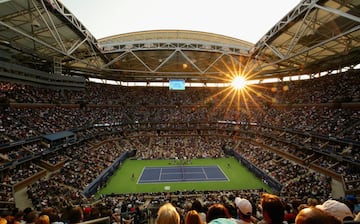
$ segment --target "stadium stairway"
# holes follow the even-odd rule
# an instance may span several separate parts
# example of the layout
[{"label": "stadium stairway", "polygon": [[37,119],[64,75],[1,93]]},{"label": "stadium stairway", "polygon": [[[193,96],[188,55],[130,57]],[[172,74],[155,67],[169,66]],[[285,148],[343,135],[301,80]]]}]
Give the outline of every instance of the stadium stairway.
[{"label": "stadium stairway", "polygon": [[32,202],[29,199],[27,195],[27,187],[25,187],[19,190],[14,193],[15,202],[17,207],[18,208],[22,210],[23,210],[28,207],[33,208]]},{"label": "stadium stairway", "polygon": [[339,181],[332,179],[331,183],[332,193],[332,197],[335,198],[343,198],[345,196],[344,187],[343,189],[343,184]]}]

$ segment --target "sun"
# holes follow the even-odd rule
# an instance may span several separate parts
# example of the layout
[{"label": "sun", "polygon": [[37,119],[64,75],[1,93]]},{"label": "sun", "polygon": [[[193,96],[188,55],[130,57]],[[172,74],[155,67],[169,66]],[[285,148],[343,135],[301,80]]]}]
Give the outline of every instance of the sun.
[{"label": "sun", "polygon": [[[226,88],[220,88],[219,91],[216,91],[203,102],[209,105],[212,105],[212,112],[217,113],[222,113],[225,120],[243,121],[247,122],[252,120],[252,111],[255,108],[265,114],[266,113],[262,108],[261,102],[272,102],[273,98],[265,94],[267,90],[259,85],[256,85],[253,79],[258,75],[257,69],[259,64],[241,57],[237,61],[231,56],[230,61],[222,61],[226,69],[222,71],[219,66],[218,70],[223,76],[216,76],[208,75],[213,78],[221,80],[225,84]],[[264,100],[259,101],[259,97]]]},{"label": "sun", "polygon": [[245,87],[247,83],[246,79],[242,76],[236,76],[232,81],[232,87],[235,89],[240,90],[244,88],[245,88]]}]

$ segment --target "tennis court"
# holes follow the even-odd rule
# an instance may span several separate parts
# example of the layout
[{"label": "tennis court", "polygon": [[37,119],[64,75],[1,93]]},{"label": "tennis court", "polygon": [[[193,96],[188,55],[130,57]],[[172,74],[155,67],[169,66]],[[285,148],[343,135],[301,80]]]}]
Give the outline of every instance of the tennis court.
[{"label": "tennis court", "polygon": [[211,166],[175,166],[167,167],[169,166],[159,167],[144,167],[144,168],[138,180],[138,184],[144,183],[148,183],[171,182],[193,182],[202,181],[200,182],[207,181],[227,181],[229,180],[219,166],[213,165]]}]

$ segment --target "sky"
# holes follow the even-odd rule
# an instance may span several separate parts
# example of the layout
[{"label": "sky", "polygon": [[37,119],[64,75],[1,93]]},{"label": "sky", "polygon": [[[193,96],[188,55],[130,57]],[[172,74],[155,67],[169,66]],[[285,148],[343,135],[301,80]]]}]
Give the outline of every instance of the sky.
[{"label": "sky", "polygon": [[219,34],[236,38],[253,43],[258,41],[275,25],[294,8],[300,3],[300,0],[277,0],[273,1],[267,0],[185,0],[178,1],[172,0],[60,0],[65,6],[90,32],[97,39],[114,35],[140,31],[170,29],[199,31]]}]

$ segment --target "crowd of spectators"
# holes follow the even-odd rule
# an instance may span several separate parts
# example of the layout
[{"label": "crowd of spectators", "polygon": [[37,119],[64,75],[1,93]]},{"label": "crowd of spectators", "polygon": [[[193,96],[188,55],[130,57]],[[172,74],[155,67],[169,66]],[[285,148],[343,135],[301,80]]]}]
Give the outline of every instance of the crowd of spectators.
[{"label": "crowd of spectators", "polygon": [[[168,132],[162,132],[160,135],[155,131],[144,132],[138,133],[134,132],[127,136],[138,151],[137,156],[138,159],[146,159],[169,158],[189,158],[187,159],[196,158],[221,158],[225,156],[223,151],[221,150],[223,145],[232,140],[225,140],[218,136],[201,136],[196,133],[196,131]],[[147,142],[136,142],[141,139],[147,139]]]},{"label": "crowd of spectators", "polygon": [[[3,217],[10,222],[15,219],[19,222],[31,223],[30,220],[35,220],[44,215],[48,215],[51,223],[78,223],[83,221],[96,220],[100,218],[106,218],[106,221],[99,221],[96,223],[110,223],[114,224],[125,223],[139,224],[144,223],[159,223],[158,219],[162,218],[162,214],[163,206],[171,204],[176,210],[178,218],[177,224],[186,224],[186,218],[189,211],[196,211],[203,224],[208,223],[217,218],[229,218],[233,223],[242,216],[238,213],[245,210],[252,223],[271,223],[268,219],[277,219],[282,221],[277,223],[301,223],[296,221],[298,213],[302,210],[308,208],[315,208],[320,209],[328,215],[337,219],[339,221],[330,223],[342,223],[354,220],[360,221],[355,211],[356,207],[351,198],[339,200],[332,199],[323,201],[318,201],[310,196],[305,200],[300,200],[296,198],[283,198],[276,195],[270,194],[261,189],[251,189],[253,190],[225,191],[197,191],[159,192],[146,194],[140,193],[121,195],[113,195],[101,198],[96,204],[65,204],[62,209],[58,209],[57,204],[43,201],[44,208],[36,209],[28,207],[23,210],[15,209]],[[215,206],[226,210],[226,216],[222,216],[220,212],[210,214]],[[47,186],[50,191],[58,191],[59,186],[44,182],[42,184]],[[271,212],[270,217],[263,212]],[[66,198],[68,193],[62,192]],[[244,208],[244,200],[248,203]],[[130,219],[130,223],[125,221]],[[78,213],[74,214],[75,209]]]},{"label": "crowd of spectators", "polygon": [[[65,153],[66,165],[62,168],[60,172],[55,173],[47,180],[40,180],[28,188],[28,196],[32,201],[33,205],[39,210],[44,209],[49,206],[53,207],[60,208],[77,204],[86,205],[90,204],[91,199],[84,197],[81,192],[83,188],[103,170],[120,154],[124,152],[122,148],[130,149],[142,145],[146,152],[146,147],[157,148],[156,145],[166,142],[167,148],[158,147],[160,153],[155,153],[152,159],[163,158],[171,158],[183,156],[184,151],[176,150],[177,144],[181,138],[184,148],[191,148],[192,143],[196,145],[196,139],[200,139],[203,137],[194,135],[192,136],[187,133],[188,138],[184,137],[185,133],[176,135],[174,131],[169,131],[169,134],[162,130],[163,139],[156,135],[156,131],[143,132],[143,131],[136,134],[129,135],[126,140],[118,141],[108,141],[111,139],[103,138],[103,144],[97,139],[93,141],[86,143],[84,147],[69,148]],[[291,200],[295,198],[305,202],[310,197],[320,199],[330,198],[331,194],[330,179],[318,173],[309,170],[285,159],[272,152],[262,149],[255,145],[243,143],[238,146],[238,151],[245,157],[255,165],[261,168],[276,179],[285,184],[281,195],[284,200]],[[132,202],[138,205],[146,203],[151,204],[160,204],[167,200],[169,196],[163,198],[155,194],[145,197],[136,195],[122,195],[112,200],[113,203],[128,202]],[[201,143],[212,149],[211,151],[222,153],[222,146],[218,139],[207,138],[207,141]],[[205,194],[201,201],[212,203],[218,199],[214,191],[212,194]],[[129,141],[132,139],[139,139],[139,136],[143,136],[149,140],[141,142]],[[235,146],[235,141],[231,140],[225,143],[231,148]],[[139,159],[150,159],[148,158],[142,158],[142,151],[140,150],[137,155]],[[119,139],[119,136],[110,136],[114,139]],[[109,201],[109,197],[104,197],[103,200]],[[161,153],[161,151],[169,152],[173,153]],[[241,190],[237,194],[244,194]],[[189,200],[185,196],[184,201]],[[87,167],[84,162],[87,160]],[[222,193],[222,190],[216,193]],[[179,198],[178,192],[176,197]],[[199,194],[195,194],[197,198]],[[97,167],[102,164],[102,167]],[[189,194],[189,192],[182,193]]]},{"label": "crowd of spectators", "polygon": [[[266,133],[272,133],[270,137],[262,139],[262,143],[280,149],[285,152],[302,159],[307,165],[312,164],[317,165],[335,173],[343,177],[346,190],[351,190],[359,188],[359,181],[354,181],[360,179],[360,175],[357,168],[346,161],[340,160],[337,158],[341,157],[345,160],[358,161],[360,157],[360,153],[359,149],[350,145],[340,143],[336,144],[333,142],[326,142],[300,135],[296,133],[290,133],[282,134],[285,133],[271,128],[256,128],[258,129],[257,133],[264,133],[264,136],[270,136]],[[295,145],[301,145],[302,150],[296,150]],[[334,157],[328,157],[327,154],[337,155]],[[324,152],[320,154],[315,154],[316,151]],[[275,142],[274,139],[280,140]],[[294,145],[288,143],[290,142],[294,144]]]},{"label": "crowd of spectators", "polygon": [[[190,88],[184,91],[170,91],[164,88],[124,87],[90,83],[85,91],[55,90],[5,82],[0,83],[1,94],[9,100],[10,106],[1,106],[0,135],[0,150],[1,165],[33,155],[38,155],[49,149],[49,145],[40,140],[8,147],[11,144],[48,134],[71,129],[76,131],[78,139],[90,139],[63,149],[63,153],[46,156],[49,163],[55,164],[61,161],[65,163],[60,171],[54,173],[47,179],[38,181],[28,188],[28,197],[39,212],[48,207],[61,208],[77,205],[89,205],[91,202],[81,194],[82,190],[117,158],[126,151],[137,149],[136,159],[181,158],[211,158],[224,157],[224,146],[236,149],[250,162],[284,185],[281,195],[284,200],[298,199],[304,202],[310,197],[325,199],[331,196],[330,178],[317,173],[255,143],[239,141],[233,135],[254,140],[277,148],[283,152],[293,155],[309,164],[315,164],[343,176],[346,190],[357,190],[360,186],[360,177],[357,167],[345,159],[356,161],[360,158],[359,144],[360,136],[360,115],[358,107],[340,106],[349,102],[356,104],[360,94],[358,73],[351,72],[344,74],[333,75],[315,80],[291,82],[286,84],[266,84],[247,100],[236,105],[231,97],[215,88]],[[12,186],[43,169],[37,164],[27,162],[3,171],[1,175],[1,200],[13,201]],[[149,202],[144,195],[122,195],[114,199],[105,196],[100,204],[113,212],[119,202],[136,200],[131,205],[138,205],[162,203],[168,200],[170,196],[165,196],[160,193],[152,195]],[[257,204],[262,192],[253,193],[252,191],[228,192],[219,191],[203,194],[202,202],[212,204],[222,198],[232,201],[234,196],[244,196]],[[230,125],[217,123],[213,131],[211,126],[206,130],[192,127],[193,123],[208,124],[219,121],[230,122]],[[185,206],[189,197],[183,197],[184,201],[180,200],[182,195],[194,194],[198,196],[195,192],[175,192],[179,205]],[[293,145],[300,145],[311,150],[301,150]],[[340,75],[343,80],[339,87],[336,82]],[[340,161],[329,155],[337,155],[344,159]],[[221,127],[231,127],[234,131],[227,131]],[[331,138],[341,140],[341,142],[331,141]],[[231,122],[238,122],[242,125],[235,125]]]},{"label": "crowd of spectators", "polygon": [[0,182],[4,184],[11,185],[11,186],[21,182],[22,181],[32,176],[33,176],[42,170],[44,169],[40,167],[35,164],[31,163],[27,163],[25,164],[21,164],[15,169],[10,169],[3,173],[3,175],[1,177]]},{"label": "crowd of spectators", "polygon": [[[321,77],[320,80],[307,80],[295,82],[290,82],[285,85],[281,84],[277,86],[272,86],[266,89],[269,91],[266,93],[276,98],[276,102],[277,101],[281,103],[300,104],[315,104],[339,102],[360,102],[360,91],[359,87],[360,83],[358,71],[354,70],[350,70],[342,73],[325,76]],[[297,90],[295,95],[293,90]]]},{"label": "crowd of spectators", "polygon": [[[0,126],[1,140],[2,144],[21,140],[32,137],[91,124],[104,123],[112,124],[118,122],[185,122],[227,120],[234,120],[246,122],[253,122],[264,125],[283,127],[320,134],[326,136],[359,141],[359,111],[355,108],[339,107],[335,105],[318,106],[324,100],[306,101],[304,103],[314,103],[293,107],[281,107],[275,106],[288,103],[285,99],[295,98],[300,99],[312,98],[307,96],[324,90],[327,98],[335,100],[345,93],[348,99],[350,95],[354,104],[359,95],[358,84],[358,74],[353,74],[339,74],[314,80],[291,82],[285,91],[279,87],[273,87],[286,84],[266,84],[261,88],[256,88],[255,93],[251,95],[245,100],[238,102],[230,97],[227,92],[216,88],[189,88],[183,92],[175,91],[170,91],[165,88],[156,88],[136,87],[130,88],[100,84],[89,84],[86,91],[76,91],[54,90],[10,83],[2,83],[2,91],[11,102],[32,104],[31,108],[27,107],[8,107],[3,109]],[[329,86],[337,81],[340,75],[345,77],[341,86]],[[57,98],[56,103],[46,100],[53,97]],[[40,103],[51,103],[42,107]],[[329,88],[338,90],[328,92]],[[319,89],[319,86],[327,86],[323,89]],[[306,84],[306,94],[303,88]],[[77,106],[70,106],[77,102]],[[339,101],[343,103],[349,101]]]}]

